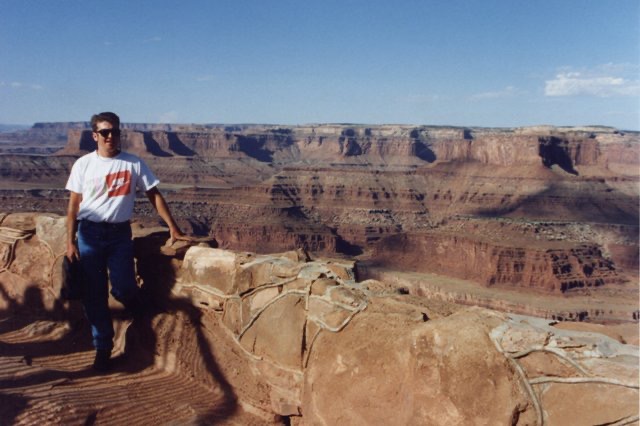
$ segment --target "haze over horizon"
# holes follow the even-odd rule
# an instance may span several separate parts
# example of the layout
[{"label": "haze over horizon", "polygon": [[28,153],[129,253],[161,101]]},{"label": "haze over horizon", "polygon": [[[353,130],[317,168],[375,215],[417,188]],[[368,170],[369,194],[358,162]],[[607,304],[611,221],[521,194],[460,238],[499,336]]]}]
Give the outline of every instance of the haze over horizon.
[{"label": "haze over horizon", "polygon": [[357,0],[312,2],[243,0],[232,2],[194,0],[182,3],[166,1],[113,1],[101,5],[79,0],[57,2],[0,0],[0,124],[31,124],[38,122],[86,121],[95,112],[113,110],[127,123],[252,123],[279,124],[334,123],[399,124],[495,127],[600,125],[640,131],[640,4],[636,0],[515,2],[507,0],[480,2],[454,0],[450,2]]}]

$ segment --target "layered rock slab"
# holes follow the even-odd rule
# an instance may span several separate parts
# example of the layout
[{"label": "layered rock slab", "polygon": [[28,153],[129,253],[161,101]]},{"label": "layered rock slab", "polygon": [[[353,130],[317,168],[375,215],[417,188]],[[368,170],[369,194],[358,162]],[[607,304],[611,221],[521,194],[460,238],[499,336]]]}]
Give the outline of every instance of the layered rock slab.
[{"label": "layered rock slab", "polygon": [[[352,261],[310,259],[303,251],[266,256],[201,247],[190,248],[182,260],[156,252],[153,245],[162,242],[151,230],[137,230],[138,267],[146,290],[158,306],[145,319],[131,323],[117,320],[117,347],[129,356],[113,375],[96,382],[79,366],[64,371],[64,357],[52,358],[42,353],[30,353],[29,339],[47,340],[47,348],[69,355],[66,328],[53,325],[23,326],[15,322],[0,322],[3,359],[0,368],[3,401],[15,407],[12,417],[26,421],[37,419],[69,420],[93,417],[108,422],[109,414],[140,401],[154,385],[176,387],[173,399],[155,397],[162,406],[163,420],[212,422],[276,424],[288,416],[290,423],[415,424],[488,424],[555,424],[573,418],[593,418],[604,423],[637,417],[638,348],[595,333],[582,333],[554,328],[551,321],[499,313],[481,308],[466,308],[398,293],[393,286],[379,281],[356,281],[357,267]],[[53,262],[55,257],[44,244],[60,226],[34,226],[37,221],[25,216],[13,219],[13,225],[35,230],[10,261],[9,270],[0,274],[3,289],[13,283],[11,290],[2,292],[2,316],[33,307],[13,295],[48,286],[38,261]],[[109,391],[109,386],[122,386],[124,382],[135,389],[126,400]],[[161,285],[160,278],[148,273],[149,261],[155,261],[152,268],[170,280]],[[70,403],[83,389],[87,404],[81,406]],[[89,367],[91,353],[75,357],[75,362]],[[38,260],[26,246],[43,248]],[[52,315],[54,309],[42,304],[40,314]],[[144,424],[145,417],[131,416],[132,424]],[[154,403],[146,399],[143,406],[152,409]],[[558,397],[571,394],[571,402]]]},{"label": "layered rock slab", "polygon": [[[303,424],[414,424],[481,424],[494,423],[529,424],[563,417],[568,409],[545,397],[548,388],[530,390],[543,381],[514,367],[514,344],[507,346],[505,337],[520,333],[541,334],[524,319],[478,308],[466,309],[452,314],[440,305],[429,306],[389,293],[385,286],[371,281],[361,285],[350,279],[342,279],[328,272],[322,262],[291,265],[298,275],[282,272],[283,257],[259,255],[247,262],[246,254],[235,254],[236,274],[245,275],[257,265],[282,268],[271,278],[261,284],[227,299],[218,305],[222,308],[223,324],[251,361],[253,374],[269,387],[270,409],[281,415],[298,416]],[[601,383],[620,381],[622,401],[609,400],[602,393],[605,416],[631,417],[636,412],[637,376],[637,348],[602,337],[602,347],[607,347],[605,364],[622,363],[616,368],[587,371],[581,367],[577,371],[595,382],[589,392],[597,392]],[[229,296],[227,288],[216,285],[217,277],[228,275],[228,267],[217,271],[215,267],[208,270],[210,284],[199,283],[197,289],[183,279],[195,274],[184,270],[179,292],[189,292],[194,299]],[[579,355],[561,354],[559,363],[575,356],[574,363],[597,364],[604,351],[593,350],[596,341],[573,336],[573,345],[565,344],[564,348],[581,348]],[[211,260],[229,258],[228,252],[199,248],[187,254],[183,268],[191,268],[190,256],[209,257],[209,266],[217,263]],[[522,340],[521,347],[539,350],[539,346],[566,339],[564,332],[548,331],[542,342]],[[538,375],[559,375],[558,371],[538,366]],[[269,408],[263,401],[259,408],[268,412]],[[255,403],[260,396],[248,396]],[[576,371],[568,370],[562,374],[570,375]],[[549,322],[541,320],[547,330]]]}]

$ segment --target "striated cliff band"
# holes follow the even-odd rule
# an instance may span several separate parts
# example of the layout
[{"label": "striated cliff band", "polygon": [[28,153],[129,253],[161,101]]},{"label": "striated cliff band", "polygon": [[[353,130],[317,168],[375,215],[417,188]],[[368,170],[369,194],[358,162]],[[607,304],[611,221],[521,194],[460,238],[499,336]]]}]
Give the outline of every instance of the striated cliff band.
[{"label": "striated cliff band", "polygon": [[[144,157],[163,182],[165,194],[182,225],[197,234],[213,236],[221,248],[266,253],[301,248],[316,253],[358,259],[360,279],[388,277],[409,293],[554,318],[605,322],[638,320],[638,239],[640,156],[640,134],[603,127],[560,128],[547,126],[507,129],[388,125],[376,126],[325,124],[298,126],[125,124],[123,148]],[[41,123],[28,130],[0,136],[1,197],[4,211],[44,211],[63,214],[67,197],[62,188],[74,160],[95,147],[86,123]],[[139,202],[136,220],[145,225],[153,225],[148,205]],[[66,133],[66,143],[58,136]]]}]

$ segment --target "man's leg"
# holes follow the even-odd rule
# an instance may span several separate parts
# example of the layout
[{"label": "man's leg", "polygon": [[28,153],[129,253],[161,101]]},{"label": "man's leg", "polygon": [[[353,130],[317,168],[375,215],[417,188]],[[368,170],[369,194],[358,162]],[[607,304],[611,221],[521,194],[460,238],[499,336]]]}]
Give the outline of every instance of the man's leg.
[{"label": "man's leg", "polygon": [[78,246],[80,254],[80,260],[82,267],[84,285],[83,302],[85,313],[91,326],[94,347],[98,350],[111,352],[113,345],[114,330],[108,303],[108,290],[106,253],[103,247],[105,234],[99,227],[83,221],[79,223],[78,236]]},{"label": "man's leg", "polygon": [[111,282],[111,292],[114,297],[129,309],[134,308],[139,303],[138,298],[139,290],[136,280],[132,236],[130,226],[119,226],[110,233],[108,252],[109,250],[108,261],[109,275]]}]

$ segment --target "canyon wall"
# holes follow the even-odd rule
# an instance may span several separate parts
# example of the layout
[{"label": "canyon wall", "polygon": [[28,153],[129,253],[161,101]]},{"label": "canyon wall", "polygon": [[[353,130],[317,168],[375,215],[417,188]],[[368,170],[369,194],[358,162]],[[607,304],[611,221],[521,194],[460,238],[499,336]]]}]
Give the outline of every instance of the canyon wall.
[{"label": "canyon wall", "polygon": [[[166,186],[164,193],[184,229],[215,237],[224,248],[266,252],[302,248],[315,252],[356,256],[393,268],[435,273],[472,280],[483,286],[503,286],[556,293],[615,286],[638,278],[638,250],[640,134],[601,127],[561,128],[546,126],[512,129],[390,125],[373,126],[325,124],[294,126],[242,125],[179,125],[123,124],[122,147],[143,157]],[[67,126],[67,144],[53,156],[0,155],[4,204],[24,208],[28,194],[11,190],[11,182],[62,188],[74,159],[96,147],[86,123]],[[33,199],[34,208],[64,213],[65,193],[53,192]],[[146,203],[139,203],[135,213],[140,220],[151,221],[155,214]],[[62,130],[64,126],[40,124],[29,132]]]},{"label": "canyon wall", "polygon": [[[196,126],[123,124],[123,149],[145,156],[198,156],[207,158],[248,157],[261,161],[279,164],[302,162],[388,165],[392,164],[417,165],[439,161],[478,162],[488,165],[510,166],[542,164],[547,167],[555,165],[574,175],[576,166],[599,166],[606,170],[619,165],[638,165],[638,136],[636,132],[625,133],[605,128],[579,130],[556,128],[545,131],[525,128],[521,129],[443,128],[424,126],[374,126],[370,127],[341,125],[295,126],[200,127]],[[94,150],[95,146],[89,130],[72,126],[68,131],[68,141],[61,154]]]},{"label": "canyon wall", "polygon": [[542,248],[483,241],[462,235],[449,235],[441,233],[414,233],[389,236],[376,246],[376,251],[373,258],[378,265],[397,267],[404,264],[408,269],[424,272],[429,272],[478,282],[485,286],[511,286],[536,289],[559,293],[578,288],[587,288],[619,283],[623,281],[617,272],[613,261],[604,257],[597,246],[585,244]]}]

